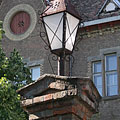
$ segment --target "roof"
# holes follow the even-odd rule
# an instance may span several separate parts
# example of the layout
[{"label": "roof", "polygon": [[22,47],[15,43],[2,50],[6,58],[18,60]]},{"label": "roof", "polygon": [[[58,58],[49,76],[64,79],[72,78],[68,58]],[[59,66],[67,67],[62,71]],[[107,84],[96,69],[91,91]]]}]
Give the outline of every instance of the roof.
[{"label": "roof", "polygon": [[42,16],[46,16],[61,12],[66,11],[69,13],[70,13],[74,16],[80,19],[81,19],[79,15],[78,11],[75,10],[75,6],[72,5],[70,1],[71,0],[54,0],[50,2],[50,3],[46,8],[41,16],[44,17]]},{"label": "roof", "polygon": [[[77,11],[78,10],[80,13],[80,15],[84,22],[86,22],[99,19],[104,18],[116,16],[118,16],[120,12],[120,11],[119,7],[116,11],[100,14],[98,14],[99,12],[102,13],[102,10],[104,6],[105,8],[106,0],[75,0],[71,2],[74,4],[74,5]],[[110,0],[107,0],[107,2],[110,2]]]}]

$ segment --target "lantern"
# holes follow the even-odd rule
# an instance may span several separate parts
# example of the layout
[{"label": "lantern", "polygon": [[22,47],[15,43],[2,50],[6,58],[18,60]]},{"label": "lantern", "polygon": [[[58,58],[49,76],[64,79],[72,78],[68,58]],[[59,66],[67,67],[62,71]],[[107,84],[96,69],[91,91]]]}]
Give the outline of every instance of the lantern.
[{"label": "lantern", "polygon": [[41,16],[42,20],[43,23],[47,34],[48,42],[51,52],[55,54],[60,57],[60,58],[65,56],[66,55],[70,55],[72,53],[75,43],[75,42],[77,31],[78,30],[81,19],[79,15],[73,6],[70,2],[69,0],[52,0],[48,6],[46,8]]}]

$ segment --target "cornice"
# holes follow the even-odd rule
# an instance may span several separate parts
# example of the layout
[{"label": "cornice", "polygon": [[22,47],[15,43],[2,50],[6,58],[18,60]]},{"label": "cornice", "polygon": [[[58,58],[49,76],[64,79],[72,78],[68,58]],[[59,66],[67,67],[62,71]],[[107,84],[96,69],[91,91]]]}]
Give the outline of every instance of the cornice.
[{"label": "cornice", "polygon": [[115,21],[102,24],[98,24],[84,27],[80,28],[79,35],[80,38],[87,38],[99,36],[102,36],[106,34],[114,33],[120,31],[120,20],[116,21]]}]

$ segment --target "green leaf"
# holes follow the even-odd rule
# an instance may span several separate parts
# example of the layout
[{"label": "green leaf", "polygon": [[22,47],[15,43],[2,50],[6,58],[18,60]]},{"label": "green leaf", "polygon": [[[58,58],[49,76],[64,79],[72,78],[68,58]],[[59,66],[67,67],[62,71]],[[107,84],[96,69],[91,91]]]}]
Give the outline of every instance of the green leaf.
[{"label": "green leaf", "polygon": [[24,112],[20,105],[20,97],[21,96],[17,95],[16,90],[21,87],[27,84],[28,83],[32,82],[30,75],[30,73],[29,68],[25,67],[25,65],[22,60],[22,58],[18,52],[14,49],[13,53],[12,51],[9,58],[7,58],[5,54],[1,48],[0,49],[0,120],[26,120],[28,119],[28,115]]}]

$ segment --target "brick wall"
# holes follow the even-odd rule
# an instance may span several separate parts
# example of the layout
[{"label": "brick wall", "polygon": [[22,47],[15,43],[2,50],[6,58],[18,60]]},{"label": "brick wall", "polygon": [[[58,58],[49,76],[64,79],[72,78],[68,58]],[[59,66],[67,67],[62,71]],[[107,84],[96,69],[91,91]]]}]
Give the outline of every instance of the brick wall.
[{"label": "brick wall", "polygon": [[73,75],[78,76],[78,75],[83,76],[88,76],[88,71],[89,65],[88,67],[90,60],[90,58],[99,56],[101,55],[101,51],[105,49],[112,48],[114,49],[115,48],[119,47],[120,45],[119,31],[117,31],[113,33],[112,32],[108,33],[103,33],[103,35],[101,35],[97,34],[97,35],[93,37],[89,37],[81,39],[79,44],[78,45],[78,49],[79,49],[78,51],[74,51],[73,56],[74,54],[75,60],[75,61],[73,65]]},{"label": "brick wall", "polygon": [[0,0],[0,5],[2,2],[2,0]]},{"label": "brick wall", "polygon": [[[10,1],[8,0],[4,0],[2,4],[0,9],[2,14],[0,14],[0,20],[4,21],[6,14],[15,6],[21,4],[27,4],[33,7],[37,15],[37,21],[36,26],[32,33],[25,39],[18,41],[13,41],[8,38],[4,35],[2,41],[2,46],[7,55],[9,56],[10,52],[13,51],[14,48],[18,50],[19,52],[27,62],[38,61],[43,60],[43,65],[45,66],[44,64],[48,65],[47,66],[43,68],[46,69],[41,71],[46,71],[46,73],[52,73],[52,71],[50,65],[48,61],[48,55],[50,54],[49,50],[47,50],[44,48],[45,46],[44,42],[41,39],[39,35],[40,35],[40,25],[38,21],[39,21],[39,16],[38,11],[40,10],[42,12],[41,8],[42,10],[43,8],[43,4],[41,0],[35,0],[33,3],[33,0],[24,0],[18,1],[20,0],[14,0]],[[50,56],[50,61],[52,61],[55,66],[56,62],[53,62]]]},{"label": "brick wall", "polygon": [[[102,32],[102,34],[94,33],[94,36],[88,34],[86,38],[80,39],[80,30],[77,38],[81,41],[78,45],[79,50],[74,52],[73,54],[75,59],[72,70],[72,75],[77,76],[87,76],[91,77],[91,62],[90,58],[93,58],[101,55],[101,50],[106,49],[112,48],[117,49],[120,45],[120,28],[116,31],[106,32]],[[30,61],[40,60],[42,59],[44,61],[43,64],[44,73],[52,73],[52,71],[50,65],[48,61],[48,55],[50,54],[49,50],[45,50],[44,47],[45,45],[39,36],[40,28],[40,24],[37,23],[35,28],[33,32],[26,39],[19,41],[14,42],[16,41],[9,40],[5,35],[2,41],[2,45],[5,52],[6,52],[8,56],[10,52],[15,48],[19,51],[22,56],[24,56],[24,59],[28,59]],[[97,119],[104,120],[110,120],[111,117],[112,119],[113,120],[119,120],[120,116],[119,117],[120,105],[120,99],[116,98],[117,99],[111,100],[107,99],[102,101],[100,105],[100,114],[96,115],[96,116],[95,120]],[[29,0],[4,0],[2,3],[0,10],[1,12],[0,16],[0,20],[4,20],[6,14],[10,9],[16,5],[25,3],[30,5],[35,9],[37,16],[38,20],[39,18],[38,12],[42,7],[42,2],[39,0]],[[89,13],[89,20],[91,20],[91,15],[95,16],[97,12],[93,9],[91,9],[91,5],[94,9],[97,5],[97,11],[101,6],[101,2],[103,5],[104,1],[102,0],[98,2],[90,0],[89,2],[83,1],[81,3],[79,7],[77,2],[73,0],[73,4],[77,6],[75,7],[86,15],[88,15],[85,11],[91,11],[90,15]],[[57,72],[57,62],[53,61],[52,60],[52,56],[50,56],[50,60],[55,72]],[[81,9],[85,6],[89,6],[87,8],[83,9]]]},{"label": "brick wall", "polygon": [[[91,77],[92,76],[91,71],[92,71],[92,67],[91,62],[95,60],[100,60],[104,59],[104,54],[109,53],[117,52],[117,56],[119,57],[120,47],[120,36],[119,38],[120,32],[119,34],[120,29],[119,29],[116,31],[102,32],[101,36],[99,33],[101,32],[97,32],[93,36],[89,34],[85,37],[86,38],[81,39],[80,43],[78,45],[79,50],[78,51],[74,51],[73,56],[74,54],[75,59],[75,63],[73,65],[73,70],[72,68],[73,75],[78,76],[78,75],[83,76],[87,76]],[[115,96],[107,97],[103,98],[100,104],[99,110],[100,112],[92,117],[91,120],[119,120],[120,118],[119,114],[120,108],[120,96],[118,95],[119,96]],[[91,36],[88,36],[89,35]],[[77,56],[79,57],[76,57]]]},{"label": "brick wall", "polygon": [[120,113],[119,115],[120,111],[120,97],[116,96],[112,97],[109,97],[103,98],[102,102],[101,100],[99,111],[101,111],[97,114],[92,116],[94,117],[91,118],[91,120],[119,120],[120,118]]}]

